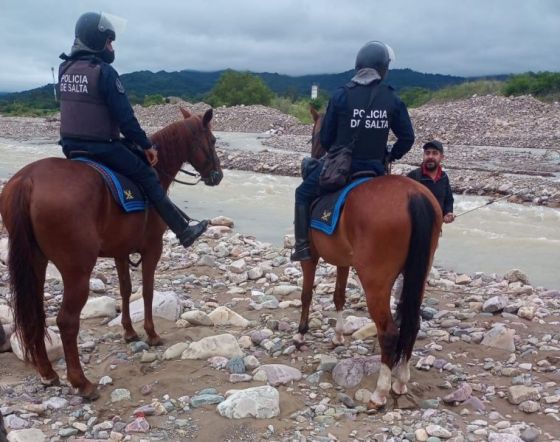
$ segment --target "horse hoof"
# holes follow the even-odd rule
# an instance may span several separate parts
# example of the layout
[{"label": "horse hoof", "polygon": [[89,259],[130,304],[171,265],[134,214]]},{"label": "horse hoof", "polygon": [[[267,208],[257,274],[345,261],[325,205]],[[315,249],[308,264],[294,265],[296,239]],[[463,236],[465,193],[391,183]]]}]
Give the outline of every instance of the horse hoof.
[{"label": "horse hoof", "polygon": [[99,398],[99,394],[96,386],[92,384],[89,384],[91,385],[87,387],[82,390],[79,391],[79,394],[84,400],[89,401],[94,401],[98,399]]},{"label": "horse hoof", "polygon": [[148,340],[147,338],[146,343],[150,346],[159,346],[163,344],[163,341],[159,335],[157,335],[153,337],[148,337]]},{"label": "horse hoof", "polygon": [[51,379],[47,379],[41,378],[41,383],[46,387],[56,386],[60,386],[61,385],[60,380],[58,376],[55,377]]},{"label": "horse hoof", "polygon": [[305,341],[301,334],[297,334],[296,336],[295,334],[292,340],[293,344],[296,348],[297,350],[302,351],[305,349],[306,349]]},{"label": "horse hoof", "polygon": [[140,337],[135,333],[132,335],[125,335],[124,338],[125,342],[128,343],[140,341]]},{"label": "horse hoof", "polygon": [[394,383],[393,381],[392,388],[393,392],[398,395],[403,395],[407,393],[408,391],[406,384],[403,384],[397,381],[395,381]]},{"label": "horse hoof", "polygon": [[367,408],[368,412],[375,412],[380,410],[384,408],[386,404],[386,399],[381,403],[375,402],[371,400],[368,403]]}]

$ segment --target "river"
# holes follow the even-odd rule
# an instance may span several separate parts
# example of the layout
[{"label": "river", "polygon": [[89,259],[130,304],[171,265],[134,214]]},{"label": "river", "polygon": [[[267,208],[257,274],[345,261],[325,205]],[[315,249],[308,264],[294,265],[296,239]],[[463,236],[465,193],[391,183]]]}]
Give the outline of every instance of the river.
[{"label": "river", "polygon": [[[436,264],[460,272],[472,273],[477,271],[502,273],[513,268],[519,268],[528,274],[533,284],[551,288],[560,288],[560,277],[558,264],[560,260],[560,210],[538,206],[524,206],[501,201],[459,217],[454,223],[445,225],[436,256]],[[300,180],[296,178],[226,170],[220,187],[211,188],[201,184],[195,187],[176,185],[172,188],[171,197],[193,217],[200,218],[224,215],[234,219],[236,232],[253,235],[259,240],[281,245],[285,234],[292,231],[293,193]],[[47,144],[20,143],[0,139],[0,178],[7,178],[26,163],[48,156],[60,156],[59,146]],[[235,147],[249,143],[254,150],[260,143],[251,135],[217,133],[218,138]],[[455,214],[460,213],[484,204],[488,198],[456,195]]]}]

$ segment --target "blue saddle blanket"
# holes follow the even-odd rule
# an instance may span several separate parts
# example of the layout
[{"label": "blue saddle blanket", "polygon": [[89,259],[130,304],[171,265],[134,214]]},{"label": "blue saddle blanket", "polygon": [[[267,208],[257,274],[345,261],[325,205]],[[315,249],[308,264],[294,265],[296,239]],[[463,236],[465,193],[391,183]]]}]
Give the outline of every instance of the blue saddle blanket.
[{"label": "blue saddle blanket", "polygon": [[318,230],[328,235],[332,235],[336,229],[345,200],[352,189],[372,179],[372,177],[358,179],[352,182],[337,192],[327,194],[317,199],[314,203],[311,210],[311,228]]},{"label": "blue saddle blanket", "polygon": [[79,157],[71,159],[74,161],[80,161],[90,166],[100,174],[104,180],[117,204],[127,213],[142,211],[146,210],[147,206],[146,198],[140,187],[127,177],[116,172],[104,165],[100,163],[84,157]]}]

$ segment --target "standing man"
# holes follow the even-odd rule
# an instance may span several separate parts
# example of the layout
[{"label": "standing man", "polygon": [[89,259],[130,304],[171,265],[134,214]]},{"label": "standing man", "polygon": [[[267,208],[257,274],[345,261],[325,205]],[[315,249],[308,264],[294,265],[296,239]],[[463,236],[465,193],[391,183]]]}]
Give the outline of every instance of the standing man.
[{"label": "standing man", "polygon": [[410,172],[407,176],[425,185],[434,195],[438,201],[442,209],[444,215],[443,220],[446,224],[454,221],[453,206],[454,200],[448,176],[442,169],[441,163],[444,158],[444,148],[441,142],[433,140],[424,144],[423,149],[423,161],[420,167]]},{"label": "standing man", "polygon": [[[399,159],[409,151],[414,141],[414,132],[406,106],[395,93],[392,87],[381,83],[387,74],[390,62],[394,60],[394,52],[387,44],[377,41],[372,41],[365,44],[357,54],[355,65],[356,74],[349,83],[337,90],[330,99],[323,121],[320,133],[321,146],[327,151],[333,146],[349,144],[357,132],[360,136],[355,140],[352,156],[351,174],[363,171],[372,171],[380,176],[385,173],[384,166],[389,129],[395,134],[397,140],[391,152],[391,160]],[[319,180],[321,168],[317,167],[305,179],[295,192],[295,249],[291,256],[291,261],[302,261],[311,259],[309,240],[309,211],[311,203],[320,195]],[[377,88],[371,105],[372,89]]]},{"label": "standing man", "polygon": [[[60,143],[66,156],[71,157],[73,151],[86,151],[94,158],[140,185],[155,209],[163,220],[176,235],[183,246],[188,248],[206,229],[209,221],[205,220],[194,226],[190,226],[164,192],[153,166],[158,162],[158,154],[156,148],[139,125],[117,72],[111,65],[115,58],[115,53],[112,45],[116,38],[115,24],[124,20],[102,13],[87,12],[78,19],[75,29],[75,39],[69,55],[63,54],[59,57],[64,60],[59,69],[60,106],[61,110]],[[127,148],[120,138],[120,132],[129,141],[141,147],[146,157],[146,162]]]}]

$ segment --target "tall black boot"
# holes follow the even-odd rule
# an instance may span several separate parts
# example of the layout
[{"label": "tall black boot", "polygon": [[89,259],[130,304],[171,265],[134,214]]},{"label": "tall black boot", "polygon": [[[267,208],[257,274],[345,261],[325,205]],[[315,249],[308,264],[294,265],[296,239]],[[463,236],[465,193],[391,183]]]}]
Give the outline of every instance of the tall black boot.
[{"label": "tall black boot", "polygon": [[171,230],[175,233],[180,243],[185,247],[191,246],[197,238],[205,232],[210,221],[204,220],[193,226],[190,226],[187,219],[180,213],[178,209],[166,195],[165,198],[156,203],[153,203],[154,207],[158,213]]},{"label": "tall black boot", "polygon": [[303,261],[312,259],[309,240],[309,207],[306,205],[296,204],[295,209],[295,219],[294,223],[295,243],[294,251],[290,256],[291,261]]}]

